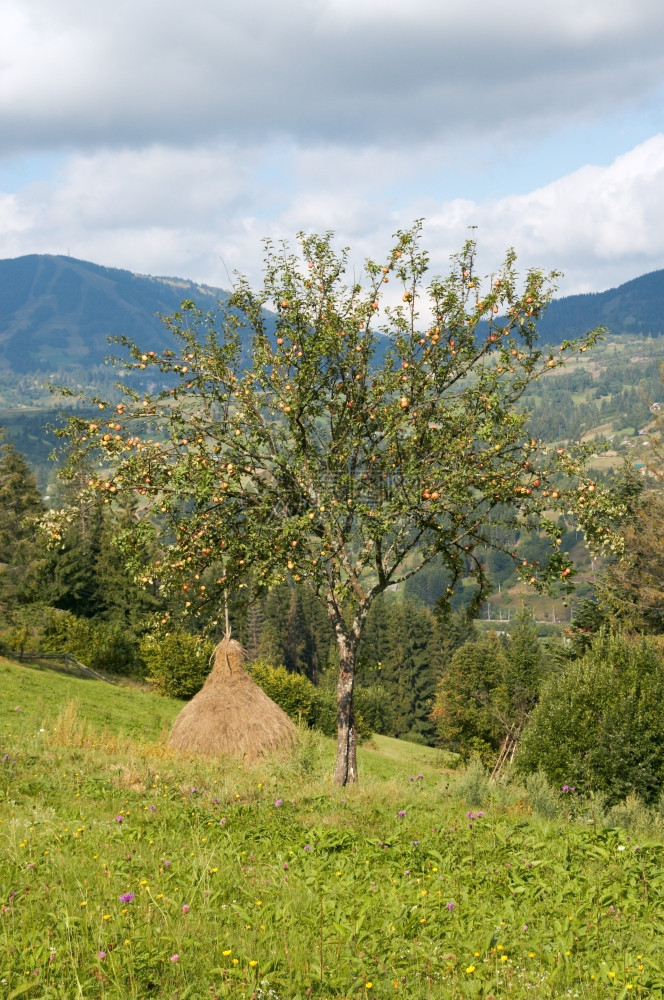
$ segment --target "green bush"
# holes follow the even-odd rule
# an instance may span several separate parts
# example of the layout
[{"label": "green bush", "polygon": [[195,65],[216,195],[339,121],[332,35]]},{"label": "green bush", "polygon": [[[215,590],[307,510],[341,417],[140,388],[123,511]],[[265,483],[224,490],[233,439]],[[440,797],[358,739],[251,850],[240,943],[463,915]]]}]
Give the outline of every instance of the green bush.
[{"label": "green bush", "polygon": [[210,670],[210,658],[214,650],[214,642],[177,630],[164,635],[146,634],[140,642],[140,653],[146,668],[146,675],[159,693],[178,698],[190,699],[201,689]]},{"label": "green bush", "polygon": [[121,623],[117,621],[108,622],[78,617],[68,612],[54,612],[48,623],[40,648],[46,652],[69,653],[86,665],[97,670],[127,675],[142,674],[143,666],[136,637]]},{"label": "green bush", "polygon": [[318,691],[310,680],[303,675],[289,672],[284,666],[272,666],[266,662],[258,661],[250,666],[249,670],[254,680],[271,699],[278,705],[296,722],[300,721],[310,726],[314,724],[317,714]]},{"label": "green bush", "polygon": [[664,777],[664,665],[655,642],[643,639],[635,641],[618,634],[600,633],[584,656],[550,679],[524,733],[516,760],[516,766],[523,774],[542,770],[554,787],[572,786],[580,790],[605,793],[609,806],[633,794],[649,804],[657,799]]}]

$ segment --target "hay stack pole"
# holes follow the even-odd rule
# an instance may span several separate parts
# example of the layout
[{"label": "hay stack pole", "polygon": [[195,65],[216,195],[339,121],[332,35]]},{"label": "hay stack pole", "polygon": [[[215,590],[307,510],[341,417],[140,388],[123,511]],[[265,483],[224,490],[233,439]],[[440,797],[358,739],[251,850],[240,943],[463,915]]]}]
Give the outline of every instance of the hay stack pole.
[{"label": "hay stack pole", "polygon": [[214,655],[214,666],[203,687],[178,715],[170,733],[169,746],[174,749],[214,756],[231,755],[251,760],[293,743],[297,730],[290,718],[255,683],[243,667],[244,652],[240,643],[227,636],[217,645]]}]

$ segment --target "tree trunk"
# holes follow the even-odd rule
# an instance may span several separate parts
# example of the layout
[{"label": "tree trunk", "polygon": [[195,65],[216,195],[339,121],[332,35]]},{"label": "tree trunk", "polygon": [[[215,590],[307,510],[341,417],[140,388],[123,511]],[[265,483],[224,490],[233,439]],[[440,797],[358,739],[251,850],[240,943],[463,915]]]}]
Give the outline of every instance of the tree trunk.
[{"label": "tree trunk", "polygon": [[337,717],[338,743],[334,777],[335,783],[342,786],[357,781],[357,773],[356,750],[357,742],[353,706],[353,694],[355,663],[355,652],[346,636],[341,636],[337,631],[337,637],[340,659],[340,665],[337,689]]}]

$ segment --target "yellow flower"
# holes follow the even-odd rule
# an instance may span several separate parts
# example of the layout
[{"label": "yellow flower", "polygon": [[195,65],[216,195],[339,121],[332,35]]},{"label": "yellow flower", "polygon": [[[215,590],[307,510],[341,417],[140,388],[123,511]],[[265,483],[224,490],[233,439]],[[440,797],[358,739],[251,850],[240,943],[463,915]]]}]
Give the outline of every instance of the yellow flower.
[{"label": "yellow flower", "polygon": [[342,874],[342,872],[340,871],[335,872],[336,876],[341,876]]},{"label": "yellow flower", "polygon": [[103,920],[107,921],[111,919],[110,914],[104,914],[103,916]]},{"label": "yellow flower", "polygon": [[615,978],[616,973],[614,971],[610,971],[609,973],[609,977],[612,979]]},{"label": "yellow flower", "polygon": [[263,905],[261,900],[256,900],[256,905],[260,907],[261,906]]},{"label": "yellow flower", "polygon": [[530,952],[528,956],[529,958],[533,958],[535,957],[535,953],[534,952]]},{"label": "yellow flower", "polygon": [[162,899],[164,895],[163,893],[158,893],[156,898],[158,899]]},{"label": "yellow flower", "polygon": [[475,969],[475,965],[469,965],[466,969],[466,973],[470,975],[470,974],[474,973]]},{"label": "yellow flower", "polygon": [[124,945],[127,946],[129,946],[131,942],[129,941],[131,940],[127,939],[124,941]]},{"label": "yellow flower", "polygon": [[230,956],[232,949],[225,949],[222,954],[226,957]]},{"label": "yellow flower", "polygon": [[502,955],[501,958],[501,962],[507,962],[508,960],[508,956],[506,955]]},{"label": "yellow flower", "polygon": [[501,951],[504,950],[504,946],[500,945],[497,945],[496,948],[497,951]]},{"label": "yellow flower", "polygon": [[370,981],[367,981],[365,985],[366,990],[367,989],[371,989],[373,985],[374,984]]},{"label": "yellow flower", "polygon": [[212,874],[213,873],[217,873],[218,871],[218,869],[219,868],[215,867],[211,869]]},{"label": "yellow flower", "polygon": [[87,905],[87,901],[82,901],[80,904],[81,907],[86,907]]},{"label": "yellow flower", "polygon": [[149,882],[145,879],[142,879],[140,883],[142,885],[147,885],[148,883]]},{"label": "yellow flower", "polygon": [[474,952],[474,957],[478,958],[479,956],[480,958],[480,952]]},{"label": "yellow flower", "polygon": [[251,960],[249,963],[250,967],[254,967],[258,964],[256,960]]},{"label": "yellow flower", "polygon": [[428,894],[428,890],[422,890],[421,892],[421,896],[426,896]]},{"label": "yellow flower", "polygon": [[628,990],[632,990],[633,988],[633,984],[629,983],[626,984],[626,989]]},{"label": "yellow flower", "polygon": [[232,960],[232,964],[235,966],[237,966],[239,961],[237,958],[233,958]]}]

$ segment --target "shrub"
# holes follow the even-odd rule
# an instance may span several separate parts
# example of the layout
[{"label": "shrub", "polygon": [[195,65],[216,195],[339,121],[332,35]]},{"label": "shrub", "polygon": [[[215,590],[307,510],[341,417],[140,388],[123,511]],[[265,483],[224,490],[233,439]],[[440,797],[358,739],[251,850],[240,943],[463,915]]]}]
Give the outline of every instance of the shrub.
[{"label": "shrub", "polygon": [[300,721],[311,726],[316,721],[318,693],[311,681],[303,675],[289,672],[284,666],[272,666],[266,662],[256,661],[249,669],[254,680],[271,699],[278,705],[296,722]]},{"label": "shrub", "polygon": [[524,734],[516,760],[517,769],[524,773],[543,771],[554,786],[574,786],[584,791],[595,790],[606,794],[609,806],[633,793],[648,803],[656,800],[664,777],[664,667],[656,645],[652,640],[631,640],[619,634],[600,633],[582,659],[570,664],[564,672],[551,678]]},{"label": "shrub", "polygon": [[140,642],[140,653],[146,668],[146,676],[159,693],[173,697],[189,700],[200,690],[210,670],[210,658],[214,650],[214,642],[177,630],[164,635],[146,634]]},{"label": "shrub", "polygon": [[138,643],[134,635],[121,623],[117,621],[108,622],[78,617],[68,612],[53,614],[42,642],[42,649],[47,652],[68,653],[93,669],[126,675],[134,675],[142,672],[143,664],[140,656]]}]

